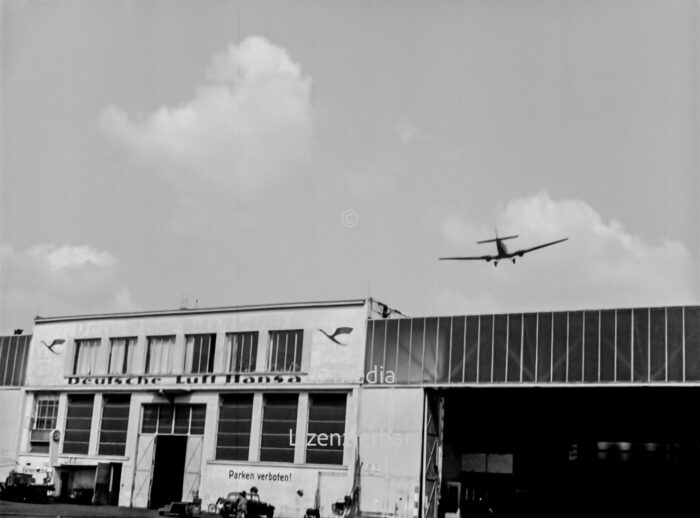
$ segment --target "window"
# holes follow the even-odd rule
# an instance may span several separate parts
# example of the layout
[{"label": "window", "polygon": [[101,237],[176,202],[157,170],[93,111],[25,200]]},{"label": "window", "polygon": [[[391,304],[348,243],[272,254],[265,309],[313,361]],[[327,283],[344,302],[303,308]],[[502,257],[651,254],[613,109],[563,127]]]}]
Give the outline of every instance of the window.
[{"label": "window", "polygon": [[255,372],[258,340],[258,332],[240,332],[238,333],[228,333],[226,336],[226,358],[225,362],[228,372]]},{"label": "window", "polygon": [[347,394],[312,394],[309,398],[309,417],[307,433],[312,440],[306,451],[306,462],[309,463],[342,465],[343,459],[346,405]]},{"label": "window", "polygon": [[63,446],[63,453],[82,454],[87,454],[88,452],[93,411],[94,395],[69,395]]},{"label": "window", "polygon": [[235,394],[222,396],[220,401],[216,451],[216,459],[223,460],[248,460],[253,402],[253,394]]},{"label": "window", "polygon": [[30,441],[30,451],[44,453],[48,453],[49,449],[50,431],[56,427],[59,400],[58,395],[52,394],[39,394],[35,399],[33,416],[31,424]]},{"label": "window", "polygon": [[143,416],[142,420],[141,433],[148,434],[185,435],[203,435],[206,410],[206,405],[170,405],[148,404],[143,406]]},{"label": "window", "polygon": [[98,353],[100,344],[100,339],[83,339],[74,341],[76,345],[75,352],[73,374],[80,375],[91,375],[97,372]]},{"label": "window", "polygon": [[175,343],[175,336],[153,336],[147,338],[147,346],[146,373],[151,374],[169,374],[173,372],[173,362]]},{"label": "window", "polygon": [[22,386],[24,383],[28,352],[31,339],[31,335],[13,335],[0,337],[0,386]]},{"label": "window", "polygon": [[268,368],[268,372],[295,372],[301,370],[301,363],[303,340],[303,330],[291,330],[287,331],[270,331],[270,342]]},{"label": "window", "polygon": [[185,371],[189,373],[209,373],[213,372],[216,334],[202,334],[200,335],[187,335],[186,340],[186,356]]},{"label": "window", "polygon": [[125,452],[126,437],[127,435],[130,404],[130,395],[105,395],[103,398],[103,407],[100,433],[98,455],[114,455],[123,456]]},{"label": "window", "polygon": [[262,435],[260,461],[293,462],[294,456],[298,401],[298,394],[272,394],[265,396],[264,401]]},{"label": "window", "polygon": [[111,343],[108,374],[123,374],[132,372],[132,366],[136,338],[112,338]]}]

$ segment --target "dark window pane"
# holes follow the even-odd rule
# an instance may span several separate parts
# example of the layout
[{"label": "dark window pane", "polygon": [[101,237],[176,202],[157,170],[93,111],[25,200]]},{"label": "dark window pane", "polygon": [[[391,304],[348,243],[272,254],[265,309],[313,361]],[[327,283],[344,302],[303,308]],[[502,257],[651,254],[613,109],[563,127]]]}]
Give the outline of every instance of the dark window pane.
[{"label": "dark window pane", "polygon": [[190,410],[190,405],[176,405],[175,408],[174,433],[177,434],[186,434],[189,432]]},{"label": "dark window pane", "polygon": [[584,381],[590,383],[598,382],[599,378],[599,350],[600,344],[599,323],[599,311],[586,311],[584,315],[584,325],[585,329],[584,336]]},{"label": "dark window pane", "polygon": [[438,319],[438,333],[436,347],[436,374],[435,381],[439,383],[446,383],[449,379],[449,359],[450,351],[451,317],[442,317]]},{"label": "dark window pane", "polygon": [[98,455],[124,455],[128,425],[128,410],[130,406],[130,395],[105,395],[103,398],[103,410],[100,434]]},{"label": "dark window pane", "polygon": [[667,309],[667,333],[668,355],[668,381],[683,381],[683,307],[671,307]]},{"label": "dark window pane", "polygon": [[436,356],[438,325],[438,318],[427,318],[425,325],[425,346],[423,358],[424,359],[423,376],[423,382],[434,382],[436,379]]},{"label": "dark window pane", "polygon": [[508,355],[506,363],[506,369],[507,381],[512,382],[519,382],[521,374],[521,358],[522,348],[523,320],[522,315],[518,314],[509,315],[508,330]]},{"label": "dark window pane", "polygon": [[411,383],[418,383],[423,381],[424,377],[423,371],[424,359],[425,320],[426,319],[419,318],[411,320],[411,333],[412,337],[411,346],[411,356],[412,360],[410,366],[409,379]]},{"label": "dark window pane", "polygon": [[258,332],[241,332],[237,333],[227,333],[228,363],[227,367],[230,372],[251,372],[255,370],[257,353],[258,339]]},{"label": "dark window pane", "polygon": [[648,379],[649,339],[649,328],[648,309],[635,309],[633,312],[633,319],[634,323],[633,330],[633,349],[634,359],[633,363],[634,371],[633,377],[635,381],[646,382]]},{"label": "dark window pane", "polygon": [[142,428],[141,432],[149,434],[156,433],[158,417],[158,405],[143,405],[143,413]]},{"label": "dark window pane", "polygon": [[174,407],[170,405],[159,405],[159,416],[158,433],[163,434],[171,434],[173,429]]},{"label": "dark window pane", "polygon": [[506,382],[505,373],[507,357],[508,316],[506,315],[496,315],[494,319],[493,366],[493,382]]},{"label": "dark window pane", "polygon": [[220,397],[219,420],[217,434],[217,441],[216,458],[222,460],[248,460],[253,402],[253,394],[233,394]]},{"label": "dark window pane", "polygon": [[483,315],[479,317],[479,354],[478,377],[478,382],[491,382],[492,378],[493,326],[493,316],[489,315]]},{"label": "dark window pane", "polygon": [[463,379],[465,332],[466,317],[456,317],[452,319],[451,340],[451,347],[449,361],[449,382],[454,383],[461,383]]},{"label": "dark window pane", "polygon": [[69,395],[64,437],[63,453],[86,454],[88,453],[94,399],[94,395]]},{"label": "dark window pane", "polygon": [[396,372],[397,367],[398,349],[398,319],[392,319],[387,321],[386,334],[386,344],[383,363],[385,367],[384,372],[392,371]]},{"label": "dark window pane", "polygon": [[309,416],[308,433],[317,434],[313,438],[312,444],[307,446],[306,453],[306,463],[342,464],[343,456],[345,424],[346,402],[347,398],[346,394],[310,394],[309,399]]},{"label": "dark window pane", "polygon": [[583,341],[583,312],[569,312],[569,319],[568,344],[568,382],[578,382],[582,381]]},{"label": "dark window pane", "polygon": [[538,338],[537,382],[551,382],[552,334],[552,313],[539,313],[537,330]]},{"label": "dark window pane", "polygon": [[466,383],[475,383],[477,379],[478,353],[479,329],[479,317],[475,316],[470,316],[466,318],[466,338],[464,364],[464,379]]},{"label": "dark window pane", "polygon": [[665,308],[651,308],[650,313],[650,334],[651,338],[650,349],[650,381],[665,381],[666,377],[666,335]]},{"label": "dark window pane", "polygon": [[610,382],[614,381],[615,373],[615,310],[606,310],[601,312],[600,361],[600,380],[604,382]]},{"label": "dark window pane", "polygon": [[523,337],[522,382],[535,382],[536,378],[535,374],[536,370],[537,338],[537,314],[533,313],[524,314],[523,321]]},{"label": "dark window pane", "polygon": [[206,410],[206,405],[191,405],[191,412],[190,435],[203,435],[204,431],[205,420]]},{"label": "dark window pane", "polygon": [[298,401],[298,394],[271,394],[266,396],[263,413],[262,438],[261,442],[260,461],[294,462],[294,445],[296,438],[296,421]]},{"label": "dark window pane", "polygon": [[401,383],[405,383],[409,381],[409,372],[412,352],[411,347],[411,327],[412,323],[410,319],[399,319],[399,347],[398,370],[396,373],[396,382]]},{"label": "dark window pane", "polygon": [[567,373],[567,356],[568,352],[567,347],[567,322],[568,314],[564,312],[557,312],[553,314],[554,324],[553,359],[553,371],[552,380],[555,382],[565,382]]},{"label": "dark window pane", "polygon": [[301,370],[301,365],[303,346],[303,330],[287,330],[283,331],[270,331],[270,343],[268,369],[271,372],[297,372]]},{"label": "dark window pane", "polygon": [[631,310],[617,310],[616,351],[617,349],[616,364],[616,380],[619,382],[627,382],[631,381],[631,361],[632,347],[631,338]]},{"label": "dark window pane", "polygon": [[370,347],[370,356],[366,371],[368,373],[373,370],[379,370],[380,367],[384,368],[386,366],[383,364],[384,358],[384,350],[385,336],[386,320],[374,320],[372,324]]},{"label": "dark window pane", "polygon": [[700,381],[700,306],[685,307],[684,314],[685,344],[686,372],[686,381]]}]

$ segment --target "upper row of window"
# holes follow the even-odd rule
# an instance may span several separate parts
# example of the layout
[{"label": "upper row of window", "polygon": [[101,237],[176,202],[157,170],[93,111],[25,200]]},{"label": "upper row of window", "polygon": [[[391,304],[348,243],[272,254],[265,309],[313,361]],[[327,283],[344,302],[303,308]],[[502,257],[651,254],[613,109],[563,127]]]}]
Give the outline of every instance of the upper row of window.
[{"label": "upper row of window", "polygon": [[[168,374],[181,373],[202,374],[215,372],[214,360],[216,348],[216,334],[193,334],[185,336],[185,347],[184,362],[181,353],[176,355],[176,339],[175,335],[157,336],[147,336],[146,343],[145,374]],[[303,347],[303,330],[285,330],[283,331],[269,331],[269,337],[266,364],[266,372],[300,372]],[[224,345],[224,367],[227,372],[255,372],[258,353],[258,331],[244,332],[227,333]],[[111,338],[107,374],[124,374],[136,372],[135,358],[136,336],[135,337]],[[101,339],[76,339],[75,344],[75,353],[73,359],[72,373],[76,375],[91,375],[102,371],[98,368]]]}]

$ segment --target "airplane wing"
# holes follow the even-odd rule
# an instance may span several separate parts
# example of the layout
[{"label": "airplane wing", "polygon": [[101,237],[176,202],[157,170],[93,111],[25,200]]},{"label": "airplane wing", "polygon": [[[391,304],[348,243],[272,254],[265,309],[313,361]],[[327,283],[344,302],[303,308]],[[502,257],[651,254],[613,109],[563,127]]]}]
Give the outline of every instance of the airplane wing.
[{"label": "airplane wing", "polygon": [[539,245],[533,247],[512,252],[507,255],[511,256],[521,256],[532,251],[546,247],[566,241],[569,238],[565,238],[558,240]]},{"label": "airplane wing", "polygon": [[442,257],[438,259],[440,260],[482,260],[489,261],[497,258],[497,256],[485,255],[484,256],[480,256],[460,257]]}]

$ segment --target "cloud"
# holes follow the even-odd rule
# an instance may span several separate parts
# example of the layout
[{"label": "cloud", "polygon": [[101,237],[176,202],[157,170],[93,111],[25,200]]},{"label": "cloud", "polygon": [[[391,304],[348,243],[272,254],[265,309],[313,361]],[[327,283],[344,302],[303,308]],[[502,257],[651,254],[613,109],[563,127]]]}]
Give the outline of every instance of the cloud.
[{"label": "cloud", "polygon": [[[526,248],[546,241],[568,236],[569,241],[546,249],[535,251],[519,259],[517,266],[503,260],[497,268],[485,263],[446,263],[445,268],[456,268],[466,274],[468,283],[463,286],[455,285],[436,291],[434,297],[439,308],[475,312],[541,310],[683,304],[696,303],[700,300],[698,272],[691,254],[681,242],[673,241],[650,243],[627,231],[618,220],[605,221],[595,210],[582,200],[552,200],[547,193],[514,199],[498,209],[497,224],[500,235],[519,234],[520,239],[506,242],[510,249]],[[493,245],[473,245],[475,241],[493,236],[493,229],[481,227],[457,218],[443,220],[442,235],[453,247],[449,254],[477,255],[494,252]]]},{"label": "cloud", "polygon": [[233,189],[253,190],[291,173],[309,157],[313,144],[313,116],[311,106],[311,79],[302,73],[300,65],[293,62],[285,49],[259,37],[248,37],[237,46],[232,45],[212,58],[204,84],[198,88],[192,99],[178,106],[161,108],[150,114],[130,117],[122,108],[111,106],[104,110],[100,119],[101,127],[138,162],[150,168],[170,174],[181,174],[198,180],[204,178]]},{"label": "cloud", "polygon": [[0,325],[5,333],[13,327],[31,328],[31,319],[37,314],[44,316],[134,310],[136,306],[128,290],[118,278],[118,260],[107,252],[97,250],[91,246],[51,245],[43,244],[21,251],[8,244],[0,248],[2,288],[1,307],[2,321]]}]

